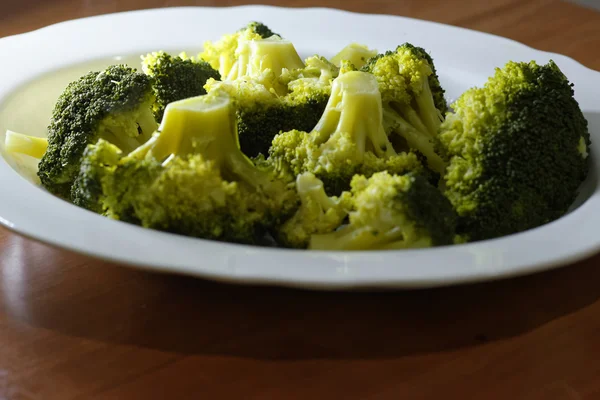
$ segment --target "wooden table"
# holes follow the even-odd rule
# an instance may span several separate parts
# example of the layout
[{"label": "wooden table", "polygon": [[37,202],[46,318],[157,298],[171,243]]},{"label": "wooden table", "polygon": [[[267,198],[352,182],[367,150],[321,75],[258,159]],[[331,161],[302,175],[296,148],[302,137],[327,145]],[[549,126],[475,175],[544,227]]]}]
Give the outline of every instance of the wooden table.
[{"label": "wooden table", "polygon": [[[600,256],[559,270],[508,281],[443,289],[390,293],[320,293],[272,288],[226,286],[200,280],[143,273],[45,246],[0,229],[0,400],[33,399],[294,399],[332,398],[339,399],[600,399]],[[428,19],[503,35],[541,49],[564,53],[593,68],[600,69],[600,13],[555,0],[403,0],[355,0],[337,1],[283,0],[275,3],[296,6],[324,5],[358,11],[395,14]],[[0,7],[0,36],[23,32],[66,19],[139,8],[184,5],[237,5],[244,1],[98,0],[2,0]]]}]

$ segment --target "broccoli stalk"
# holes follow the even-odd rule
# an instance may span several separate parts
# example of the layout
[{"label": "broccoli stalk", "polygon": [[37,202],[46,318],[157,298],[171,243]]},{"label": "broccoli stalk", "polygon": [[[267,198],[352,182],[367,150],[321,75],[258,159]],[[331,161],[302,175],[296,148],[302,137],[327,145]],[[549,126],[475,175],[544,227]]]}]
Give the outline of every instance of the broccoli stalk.
[{"label": "broccoli stalk", "polygon": [[313,141],[317,144],[323,144],[323,151],[326,153],[336,148],[339,140],[335,133],[350,133],[352,141],[357,144],[353,158],[362,161],[366,151],[371,151],[378,156],[387,158],[396,154],[385,132],[382,122],[382,106],[377,84],[375,80],[360,72],[355,71],[339,76],[334,82],[331,95],[324,112],[314,129]]},{"label": "broccoli stalk", "polygon": [[351,43],[338,52],[336,55],[331,58],[331,62],[338,67],[342,66],[344,62],[348,62],[358,69],[362,68],[369,60],[377,55],[377,51],[369,49],[367,46],[356,43]]},{"label": "broccoli stalk", "polygon": [[213,162],[220,171],[224,178],[235,181],[240,181],[256,190],[274,193],[278,189],[285,190],[280,181],[274,181],[272,175],[257,168],[248,157],[241,152],[239,142],[235,120],[235,109],[228,95],[222,94],[208,95],[182,100],[168,105],[158,133],[144,146],[138,149],[133,155],[138,156],[146,155],[166,164],[175,156],[184,157],[191,154],[200,154],[205,160]]},{"label": "broccoli stalk", "polygon": [[268,70],[274,74],[274,78],[278,77],[287,70],[302,69],[304,64],[292,43],[277,36],[274,36],[266,39],[256,40],[241,40],[236,51],[236,60],[224,79],[229,80],[234,80],[241,77],[252,76],[259,76]]},{"label": "broccoli stalk", "polygon": [[315,234],[310,237],[309,249],[318,250],[376,250],[417,248],[447,245],[454,243],[456,220],[456,216],[451,204],[435,187],[431,185],[420,175],[407,174],[402,176],[392,175],[386,171],[376,173],[369,178],[357,174],[351,182],[352,208],[349,215],[349,223],[334,232],[322,234]]},{"label": "broccoli stalk", "polygon": [[26,135],[9,130],[7,130],[5,138],[5,150],[10,153],[15,153],[24,154],[34,158],[41,159],[46,151],[48,146],[48,142],[47,138],[43,138]]},{"label": "broccoli stalk", "polygon": [[168,105],[159,131],[146,143],[125,156],[116,154],[115,148],[103,142],[88,149],[78,181],[82,199],[92,204],[99,204],[100,212],[112,218],[156,229],[202,238],[256,244],[269,227],[279,224],[295,212],[298,201],[292,179],[277,174],[264,165],[256,166],[239,150],[233,104],[227,95],[209,95],[174,102]]},{"label": "broccoli stalk", "polygon": [[384,106],[384,119],[387,130],[403,137],[410,147],[419,151],[426,156],[432,169],[438,173],[444,173],[446,164],[436,151],[438,142],[438,131],[447,108],[444,98],[444,92],[440,85],[431,57],[422,49],[407,43],[400,46],[394,51],[390,51],[372,58],[363,66],[362,70],[373,74],[378,80]]},{"label": "broccoli stalk", "polygon": [[349,192],[343,192],[341,196],[327,196],[323,183],[313,173],[303,173],[296,178],[296,187],[301,203],[295,214],[281,226],[276,228],[275,235],[279,243],[287,247],[300,248],[307,248],[311,235],[328,233],[333,231],[339,227],[347,216],[350,206],[351,197]]},{"label": "broccoli stalk", "polygon": [[71,186],[80,169],[81,157],[88,144],[96,143],[99,139],[103,139],[115,145],[125,152],[131,151],[147,141],[157,128],[152,109],[154,102],[151,79],[146,75],[126,66],[116,65],[99,72],[91,72],[69,84],[56,103],[48,131],[48,147],[39,164],[38,172],[42,185],[51,192],[70,201]]},{"label": "broccoli stalk", "polygon": [[240,41],[249,40],[257,40],[266,39],[272,36],[280,36],[274,33],[265,25],[259,22],[251,22],[234,33],[223,35],[218,41],[206,41],[204,44],[204,50],[199,54],[199,58],[207,62],[216,70],[224,77],[228,75],[231,69],[235,63],[237,58],[236,54]]},{"label": "broccoli stalk", "polygon": [[387,136],[383,125],[381,98],[376,79],[370,74],[357,71],[350,71],[336,78],[333,82],[331,94],[324,112],[313,130],[309,132],[294,130],[279,134],[274,138],[270,152],[269,160],[279,168],[287,170],[296,176],[304,172],[311,172],[324,181],[327,193],[331,195],[336,195],[349,188],[352,176],[358,173],[371,174],[378,171],[387,170],[400,174],[413,170],[423,170],[422,161],[413,153],[405,153],[397,154]]},{"label": "broccoli stalk", "polygon": [[[275,82],[264,76],[243,77],[233,81],[217,81],[213,79],[208,81],[206,87],[209,92],[225,91],[235,100],[237,112],[237,122],[241,148],[244,153],[251,157],[268,154],[273,139],[278,133],[294,129],[303,130],[309,130],[313,128],[320,118],[329,99],[332,81],[338,74],[337,68],[323,58],[318,56],[306,58],[306,64],[304,68],[291,70],[286,69]],[[279,92],[271,90],[275,85],[279,88]]]}]

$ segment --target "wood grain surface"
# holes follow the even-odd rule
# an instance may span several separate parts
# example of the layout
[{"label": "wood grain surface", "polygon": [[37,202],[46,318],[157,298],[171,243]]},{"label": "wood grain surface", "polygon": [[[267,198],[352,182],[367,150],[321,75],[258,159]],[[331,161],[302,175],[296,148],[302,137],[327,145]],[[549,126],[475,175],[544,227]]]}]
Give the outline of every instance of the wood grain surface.
[{"label": "wood grain surface", "polygon": [[[439,289],[382,293],[323,293],[275,288],[229,286],[200,280],[140,272],[45,246],[0,229],[0,400],[33,399],[382,399],[520,399],[535,400],[600,399],[600,256],[551,272],[499,282]],[[395,14],[437,21],[506,36],[540,49],[566,54],[592,68],[600,70],[600,13],[556,0],[372,0],[282,0],[263,3],[298,7],[319,5],[364,12]],[[109,0],[1,0],[0,5],[0,36],[20,33],[68,19],[133,9],[182,5],[219,6],[246,4],[242,1]]]}]

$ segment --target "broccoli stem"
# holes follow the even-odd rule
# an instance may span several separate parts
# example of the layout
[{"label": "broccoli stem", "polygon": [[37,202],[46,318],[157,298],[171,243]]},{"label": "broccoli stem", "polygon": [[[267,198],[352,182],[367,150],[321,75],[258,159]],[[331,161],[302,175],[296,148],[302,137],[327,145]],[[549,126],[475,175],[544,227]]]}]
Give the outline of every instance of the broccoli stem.
[{"label": "broccoli stem", "polygon": [[137,120],[137,123],[140,128],[141,132],[140,140],[143,144],[152,137],[153,133],[157,130],[158,126],[153,113],[150,107],[143,107]]},{"label": "broccoli stem", "polygon": [[19,133],[13,131],[7,130],[5,140],[5,148],[7,152],[24,154],[35,158],[40,159],[44,156],[48,146],[48,140],[45,138],[30,136]]},{"label": "broccoli stem", "polygon": [[433,137],[437,136],[439,128],[443,120],[443,118],[439,110],[435,106],[432,93],[427,79],[425,78],[421,92],[416,97],[416,102],[419,109],[419,114],[428,131]]},{"label": "broccoli stem", "polygon": [[315,140],[317,144],[325,143],[335,132],[346,132],[354,134],[354,141],[357,145],[357,150],[361,160],[365,152],[370,150],[379,157],[390,157],[397,154],[390,142],[383,127],[382,102],[376,79],[371,75],[364,72],[352,71],[338,77],[333,83],[332,92],[322,116],[314,129],[316,133]]},{"label": "broccoli stem", "polygon": [[120,148],[124,153],[129,153],[141,145],[137,138],[132,137],[118,133],[116,133],[109,129],[104,128],[101,131],[99,138],[109,142]]},{"label": "broccoli stem", "polygon": [[206,95],[191,98],[171,103],[167,107],[158,133],[145,144],[132,153],[132,156],[141,157],[150,156],[161,162],[168,163],[170,156],[184,156],[192,154],[200,154],[205,160],[214,162],[226,179],[234,181],[241,181],[254,188],[268,185],[270,181],[269,177],[256,167],[249,158],[242,153],[240,149],[235,120],[235,110],[229,96],[222,94],[216,96]]},{"label": "broccoli stem", "polygon": [[247,76],[254,76],[262,74],[267,68],[274,73],[275,77],[279,77],[285,69],[290,70],[304,68],[304,64],[292,43],[277,37],[273,37],[261,40],[245,40],[240,42],[236,51],[237,58],[236,62],[231,69],[227,77],[228,80],[234,80],[240,77]]},{"label": "broccoli stem", "polygon": [[410,147],[419,151],[427,158],[430,168],[436,172],[442,174],[446,168],[446,164],[436,152],[435,153],[434,147],[429,138],[425,136],[397,113],[385,107],[383,113],[387,125],[390,125],[393,132],[403,137],[407,142]]},{"label": "broccoli stem", "polygon": [[319,204],[323,212],[336,206],[336,202],[332,198],[328,197],[324,189],[323,182],[311,173],[305,173],[298,176],[296,182],[297,191],[302,203],[307,204],[309,199],[313,201],[314,203]]},{"label": "broccoli stem", "polygon": [[400,115],[403,116],[406,121],[417,131],[424,135],[433,136],[423,121],[417,112],[413,107],[409,105],[405,105],[397,103],[390,103],[390,107],[397,110]]}]

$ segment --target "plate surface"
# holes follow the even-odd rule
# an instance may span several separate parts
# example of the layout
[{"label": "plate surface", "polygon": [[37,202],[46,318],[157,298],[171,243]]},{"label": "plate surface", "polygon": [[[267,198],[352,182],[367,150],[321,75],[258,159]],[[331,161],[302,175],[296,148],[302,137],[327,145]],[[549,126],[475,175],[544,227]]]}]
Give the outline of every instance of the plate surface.
[{"label": "plate surface", "polygon": [[[199,51],[204,40],[213,40],[242,26],[251,20],[261,21],[293,42],[303,57],[316,53],[330,57],[350,42],[359,42],[381,51],[392,49],[405,40],[428,49],[434,57],[441,81],[451,101],[469,87],[482,84],[497,68],[510,60],[546,62],[552,58],[575,85],[576,97],[589,120],[592,137],[592,171],[571,213],[553,223],[516,235],[478,243],[421,250],[373,252],[315,252],[281,249],[269,249],[199,240],[145,229],[105,218],[69,204],[36,187],[32,159],[8,157],[0,147],[0,223],[21,234],[56,246],[135,267],[158,271],[186,274],[230,282],[271,284],[319,289],[428,287],[494,279],[541,271],[579,260],[600,250],[600,195],[597,183],[599,163],[593,144],[600,141],[600,74],[564,56],[542,52],[504,38],[434,23],[392,16],[364,15],[328,9],[293,9],[259,6],[229,8],[174,8],[114,14],[66,22],[29,33],[0,39],[0,55],[14,62],[0,64],[0,132],[10,129],[43,136],[53,102],[66,83],[94,66],[106,65],[121,60],[137,63],[140,55],[150,51]],[[148,26],[162,26],[161,30],[144,29]]]}]

